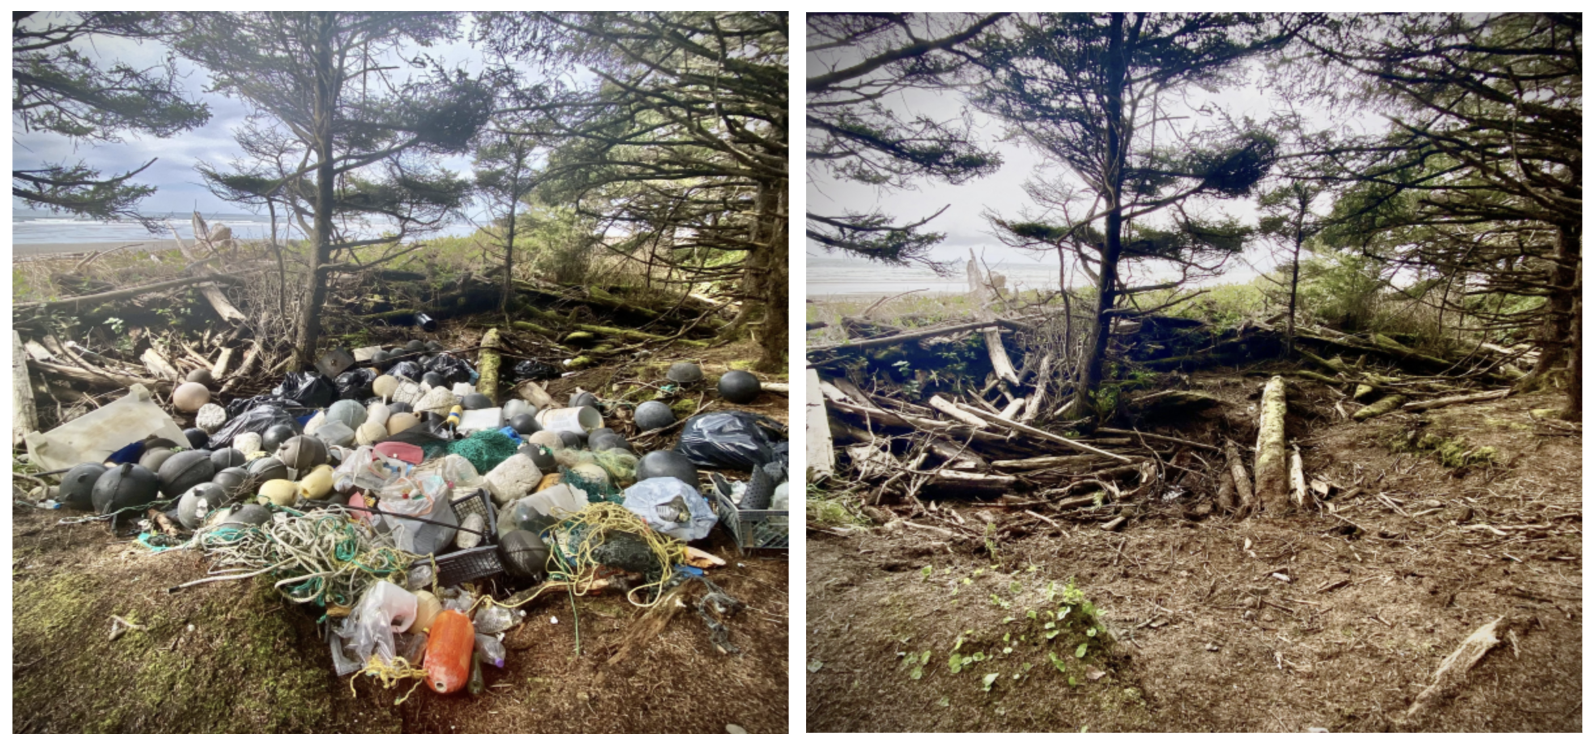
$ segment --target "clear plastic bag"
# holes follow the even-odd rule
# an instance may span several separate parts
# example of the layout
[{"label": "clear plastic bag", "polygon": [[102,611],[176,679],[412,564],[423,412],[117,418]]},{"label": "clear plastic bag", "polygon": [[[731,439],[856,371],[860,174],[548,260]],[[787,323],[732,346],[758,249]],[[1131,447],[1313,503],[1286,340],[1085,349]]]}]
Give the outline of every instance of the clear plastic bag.
[{"label": "clear plastic bag", "polygon": [[333,476],[335,489],[341,492],[347,492],[352,486],[367,490],[381,489],[398,482],[410,468],[406,463],[387,457],[376,452],[373,447],[365,446],[355,449],[334,471]]},{"label": "clear plastic bag", "polygon": [[637,483],[625,490],[624,507],[641,517],[654,531],[685,541],[694,541],[706,537],[717,522],[717,516],[700,493],[679,479],[672,477],[655,477]]},{"label": "clear plastic bag", "polygon": [[504,645],[498,638],[490,634],[485,634],[479,630],[475,637],[477,649],[485,659],[497,668],[504,668],[507,655]]},{"label": "clear plastic bag", "polygon": [[478,610],[473,619],[473,623],[479,635],[497,634],[506,631],[519,622],[515,612],[505,607],[496,605],[488,605]]},{"label": "clear plastic bag", "polygon": [[346,650],[364,666],[374,654],[381,663],[391,664],[396,654],[394,634],[408,629],[416,616],[417,600],[413,594],[394,584],[384,581],[380,581],[368,588],[339,632],[346,644]]}]

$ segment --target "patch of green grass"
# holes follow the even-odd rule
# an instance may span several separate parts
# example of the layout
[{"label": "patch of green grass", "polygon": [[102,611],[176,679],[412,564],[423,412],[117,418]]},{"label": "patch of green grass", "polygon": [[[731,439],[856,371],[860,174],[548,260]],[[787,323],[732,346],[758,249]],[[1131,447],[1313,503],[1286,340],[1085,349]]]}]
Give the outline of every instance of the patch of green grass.
[{"label": "patch of green grass", "polygon": [[806,515],[808,520],[817,524],[838,527],[868,527],[868,522],[857,510],[857,500],[845,494],[830,494],[811,484],[806,492]]}]

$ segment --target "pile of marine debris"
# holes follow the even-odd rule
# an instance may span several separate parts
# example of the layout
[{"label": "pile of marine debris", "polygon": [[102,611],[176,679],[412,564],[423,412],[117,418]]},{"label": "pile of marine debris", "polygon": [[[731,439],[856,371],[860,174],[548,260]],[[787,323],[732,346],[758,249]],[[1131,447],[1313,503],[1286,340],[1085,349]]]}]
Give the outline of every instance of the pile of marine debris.
[{"label": "pile of marine debris", "polygon": [[[1072,374],[1061,363],[1063,309],[902,331],[851,318],[838,322],[855,340],[809,348],[807,377],[808,469],[811,481],[851,488],[867,500],[866,512],[876,517],[882,502],[911,502],[920,512],[942,500],[948,525],[978,538],[983,530],[945,506],[949,499],[1024,513],[995,532],[1042,522],[1097,522],[1110,531],[1161,506],[1195,519],[1214,513],[1280,513],[1328,500],[1336,503],[1358,493],[1323,476],[1305,477],[1300,452],[1287,442],[1288,408],[1325,420],[1358,420],[1505,397],[1538,356],[1529,346],[1482,345],[1451,360],[1417,351],[1384,335],[1359,336],[1309,324],[1295,327],[1295,354],[1287,359],[1282,316],[1217,330],[1200,320],[1153,315],[1119,319],[1110,351],[1121,380],[1104,384],[1118,398],[1072,419]],[[1232,384],[1250,388],[1244,402],[1192,388],[1191,371],[1222,372]]]}]

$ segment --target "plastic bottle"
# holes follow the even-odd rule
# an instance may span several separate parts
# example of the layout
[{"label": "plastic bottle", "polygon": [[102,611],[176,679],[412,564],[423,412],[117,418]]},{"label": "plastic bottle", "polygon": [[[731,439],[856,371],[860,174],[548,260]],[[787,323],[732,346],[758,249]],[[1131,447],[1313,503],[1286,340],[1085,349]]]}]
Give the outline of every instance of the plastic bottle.
[{"label": "plastic bottle", "polygon": [[481,667],[482,663],[486,660],[480,651],[475,651],[471,663],[471,669],[468,687],[469,693],[474,696],[480,695],[485,688],[485,683]]}]

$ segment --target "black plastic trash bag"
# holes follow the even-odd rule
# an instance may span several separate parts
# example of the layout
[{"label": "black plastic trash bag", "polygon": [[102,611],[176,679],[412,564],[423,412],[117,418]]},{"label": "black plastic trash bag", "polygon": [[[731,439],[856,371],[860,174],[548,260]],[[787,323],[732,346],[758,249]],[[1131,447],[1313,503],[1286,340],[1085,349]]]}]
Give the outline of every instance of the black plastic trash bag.
[{"label": "black plastic trash bag", "polygon": [[317,372],[287,373],[282,383],[272,391],[273,396],[288,399],[307,407],[323,408],[329,406],[337,399],[338,392],[337,383]]},{"label": "black plastic trash bag", "polygon": [[224,406],[230,420],[258,407],[265,406],[271,406],[279,408],[296,418],[305,417],[314,414],[315,408],[307,407],[293,400],[266,394],[244,399],[236,399]]},{"label": "black plastic trash bag", "polygon": [[370,369],[360,368],[343,372],[335,379],[339,400],[353,400],[363,402],[374,396],[372,385],[376,376]]},{"label": "black plastic trash bag", "polygon": [[455,383],[474,383],[474,371],[466,361],[447,353],[439,353],[434,355],[421,358],[419,364],[424,371],[433,371],[442,376],[446,385],[451,385]]},{"label": "black plastic trash bag", "polygon": [[561,373],[559,369],[551,365],[530,359],[518,362],[513,369],[513,373],[517,381],[536,380],[548,380],[558,378]]},{"label": "black plastic trash bag", "polygon": [[262,433],[268,428],[277,424],[297,424],[294,416],[281,406],[276,404],[257,404],[231,420],[211,435],[206,447],[213,450],[231,446],[233,441],[238,435],[249,432]]},{"label": "black plastic trash bag", "polygon": [[743,411],[730,410],[703,414],[689,419],[684,427],[676,449],[699,467],[732,469],[750,471],[756,466],[761,466],[786,456],[785,440],[786,427],[770,418]]},{"label": "black plastic trash bag", "polygon": [[413,382],[420,382],[425,369],[419,364],[413,360],[406,360],[397,363],[390,367],[386,373],[397,377],[402,377]]}]

